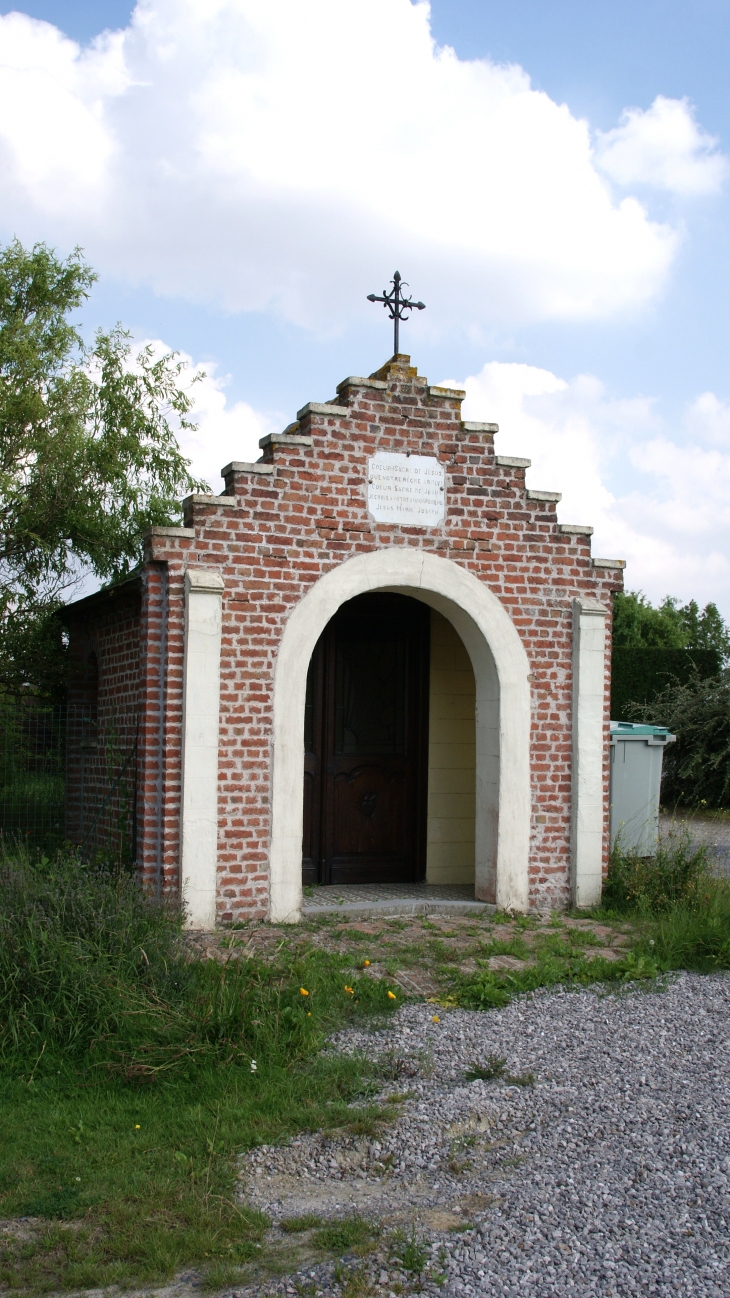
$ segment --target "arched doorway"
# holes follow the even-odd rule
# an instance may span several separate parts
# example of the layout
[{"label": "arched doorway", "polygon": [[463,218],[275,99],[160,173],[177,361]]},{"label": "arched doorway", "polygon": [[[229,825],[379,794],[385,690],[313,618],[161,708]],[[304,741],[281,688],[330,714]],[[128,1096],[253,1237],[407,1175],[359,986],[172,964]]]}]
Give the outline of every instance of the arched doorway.
[{"label": "arched doorway", "polygon": [[337,884],[410,883],[422,880],[426,871],[430,610],[421,602],[404,595],[383,592],[360,595],[342,605],[320,636],[309,664],[304,723],[303,884]]},{"label": "arched doorway", "polygon": [[322,576],[293,610],[282,636],[274,677],[274,737],[272,794],[272,831],[270,852],[271,920],[296,923],[301,907],[305,704],[308,668],[318,640],[340,607],[364,593],[384,592],[411,596],[436,610],[454,627],[467,651],[474,674],[476,698],[475,755],[475,893],[478,898],[523,911],[527,906],[527,874],[530,819],[529,753],[530,719],[529,665],[524,647],[509,614],[496,596],[469,571],[450,561],[404,546],[356,556]]}]

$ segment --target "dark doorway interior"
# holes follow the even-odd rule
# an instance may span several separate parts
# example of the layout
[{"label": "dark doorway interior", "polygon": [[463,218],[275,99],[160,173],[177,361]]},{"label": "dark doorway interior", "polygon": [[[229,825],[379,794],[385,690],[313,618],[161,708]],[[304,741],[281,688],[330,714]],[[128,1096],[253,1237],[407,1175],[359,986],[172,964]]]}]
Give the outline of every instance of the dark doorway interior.
[{"label": "dark doorway interior", "polygon": [[315,649],[308,673],[305,723],[303,878],[304,884],[407,883],[425,877],[428,740],[428,670],[430,609],[414,599],[394,594],[363,595],[343,605],[323,633]]}]

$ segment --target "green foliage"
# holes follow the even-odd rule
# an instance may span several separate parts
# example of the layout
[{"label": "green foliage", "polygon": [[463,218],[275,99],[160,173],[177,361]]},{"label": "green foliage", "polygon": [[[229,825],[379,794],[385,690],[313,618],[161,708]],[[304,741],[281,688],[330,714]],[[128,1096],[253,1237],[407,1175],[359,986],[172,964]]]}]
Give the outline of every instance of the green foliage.
[{"label": "green foliage", "polygon": [[612,652],[611,717],[615,720],[636,720],[637,705],[654,704],[658,695],[668,687],[689,684],[715,676],[720,672],[722,663],[720,652],[714,649],[615,647]]},{"label": "green foliage", "polygon": [[607,875],[603,888],[602,904],[613,912],[626,913],[667,911],[678,904],[694,904],[705,888],[709,872],[707,849],[704,845],[692,846],[687,829],[681,829],[661,839],[655,857],[640,857],[634,852],[624,852],[618,839],[612,851]]},{"label": "green foliage", "polygon": [[668,595],[656,609],[640,592],[627,592],[614,595],[611,714],[615,720],[635,719],[632,705],[650,704],[668,687],[716,676],[730,657],[730,632],[714,603],[708,603],[702,611],[694,600],[681,607],[677,599]]},{"label": "green foliage", "polygon": [[680,803],[697,807],[725,807],[730,805],[730,669],[726,669],[715,679],[696,679],[688,683],[667,685],[651,703],[634,710],[635,719],[668,726],[677,737],[677,742],[665,750],[663,765],[662,798],[665,803]]},{"label": "green foliage", "polygon": [[182,981],[177,958],[181,920],[179,913],[149,901],[129,874],[92,870],[71,854],[34,861],[25,849],[9,849],[3,844],[0,857],[0,1053],[47,1048],[83,1054],[97,1041],[128,1034],[128,1022],[136,1022],[138,1013]]},{"label": "green foliage", "polygon": [[632,853],[624,853],[618,843],[612,854],[602,902],[610,917],[617,914],[630,916],[639,929],[633,950],[636,960],[654,963],[659,970],[692,969],[704,972],[730,968],[730,881],[712,876],[706,848],[693,846],[686,828],[682,826],[661,842],[654,858],[640,858]]},{"label": "green foliage", "polygon": [[613,643],[615,648],[675,649],[713,650],[724,660],[730,657],[730,632],[714,603],[708,603],[702,611],[694,600],[681,607],[675,597],[666,596],[657,609],[639,592],[620,592],[614,595],[613,626]]},{"label": "green foliage", "polygon": [[467,1081],[482,1080],[504,1080],[508,1085],[529,1086],[534,1084],[535,1077],[533,1072],[527,1072],[520,1074],[510,1074],[504,1057],[493,1055],[488,1055],[485,1065],[474,1065],[466,1071],[465,1076]]},{"label": "green foliage", "polygon": [[133,359],[129,335],[119,326],[96,335],[93,345],[86,346],[71,316],[84,302],[96,277],[77,250],[64,261],[42,243],[28,252],[17,240],[0,250],[0,684],[39,683],[40,668],[58,672],[49,615],[81,571],[89,569],[107,581],[127,573],[140,558],[140,537],[150,525],[172,523],[180,517],[179,496],[201,485],[191,478],[172,426],[190,427],[191,396],[181,388],[182,363],[171,353],[156,358],[148,346]]}]

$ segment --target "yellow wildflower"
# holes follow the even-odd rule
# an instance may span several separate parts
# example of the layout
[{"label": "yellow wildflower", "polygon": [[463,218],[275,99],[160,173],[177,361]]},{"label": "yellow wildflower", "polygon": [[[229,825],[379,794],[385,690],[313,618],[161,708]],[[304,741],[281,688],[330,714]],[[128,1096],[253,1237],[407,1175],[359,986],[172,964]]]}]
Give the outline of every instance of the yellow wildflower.
[{"label": "yellow wildflower", "polygon": [[440,1022],[440,1020],[439,1016],[434,1015],[433,1017],[432,1015],[432,1020],[435,1024]]},{"label": "yellow wildflower", "polygon": [[396,996],[392,991],[388,990],[387,995],[389,999],[395,1000]]},{"label": "yellow wildflower", "polygon": [[366,959],[363,963],[363,967],[368,968],[366,967],[370,967],[371,962],[370,961]]},{"label": "yellow wildflower", "polygon": [[352,995],[354,994],[353,989],[349,986],[345,985],[344,989],[346,993]]},{"label": "yellow wildflower", "polygon": [[300,986],[300,994],[305,997],[309,996],[309,992],[304,988]]}]

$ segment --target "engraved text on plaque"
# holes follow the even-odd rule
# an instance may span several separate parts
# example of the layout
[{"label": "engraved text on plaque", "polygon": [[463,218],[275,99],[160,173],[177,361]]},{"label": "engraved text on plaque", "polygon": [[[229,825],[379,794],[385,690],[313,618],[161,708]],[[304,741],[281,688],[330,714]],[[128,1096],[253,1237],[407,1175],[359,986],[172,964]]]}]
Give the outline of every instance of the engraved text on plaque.
[{"label": "engraved text on plaque", "polygon": [[368,509],[375,521],[433,527],[445,518],[445,473],[443,465],[434,457],[380,452],[368,460]]}]

